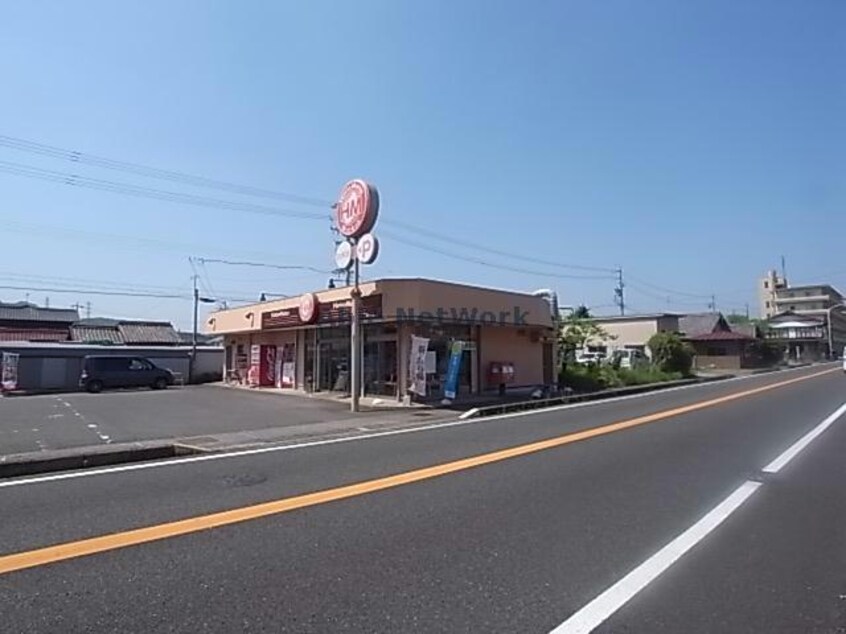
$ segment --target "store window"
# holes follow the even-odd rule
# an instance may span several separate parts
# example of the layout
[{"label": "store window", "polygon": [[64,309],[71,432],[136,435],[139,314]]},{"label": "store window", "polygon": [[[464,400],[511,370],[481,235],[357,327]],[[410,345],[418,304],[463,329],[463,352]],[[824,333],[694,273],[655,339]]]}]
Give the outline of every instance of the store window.
[{"label": "store window", "polygon": [[434,324],[422,323],[415,326],[415,335],[429,338],[428,352],[434,353],[435,373],[427,375],[427,392],[433,396],[439,396],[443,391],[449,362],[451,343],[458,340],[465,342],[459,373],[458,394],[472,393],[472,384],[473,368],[476,358],[475,328],[467,325],[453,324]]}]

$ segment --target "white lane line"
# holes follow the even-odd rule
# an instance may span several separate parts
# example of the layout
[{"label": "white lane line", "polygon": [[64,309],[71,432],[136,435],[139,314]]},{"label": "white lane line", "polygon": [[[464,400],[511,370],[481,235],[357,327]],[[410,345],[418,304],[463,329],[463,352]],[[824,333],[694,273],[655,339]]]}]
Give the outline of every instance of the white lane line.
[{"label": "white lane line", "polygon": [[736,510],[762,485],[757,482],[747,481],[693,525],[660,550],[571,616],[561,624],[552,630],[551,634],[586,634],[592,631],[623,606],[638,593],[716,528]]},{"label": "white lane line", "polygon": [[766,473],[777,473],[785,466],[838,419],[846,413],[846,402],[835,411],[810,431],[803,436],[774,460],[761,470]]},{"label": "white lane line", "polygon": [[170,467],[209,461],[236,458],[267,453],[289,451],[342,443],[368,440],[404,434],[431,431],[466,425],[482,424],[522,416],[539,416],[564,410],[593,407],[635,399],[661,395],[673,392],[710,386],[719,386],[733,382],[784,374],[808,369],[806,366],[767,374],[748,375],[720,381],[687,385],[650,392],[620,396],[602,400],[574,403],[551,407],[463,420],[454,420],[416,427],[353,435],[336,438],[292,444],[237,450],[198,456],[192,456],[98,468],[92,468],[46,475],[0,480],[0,488],[5,488],[127,472]]}]

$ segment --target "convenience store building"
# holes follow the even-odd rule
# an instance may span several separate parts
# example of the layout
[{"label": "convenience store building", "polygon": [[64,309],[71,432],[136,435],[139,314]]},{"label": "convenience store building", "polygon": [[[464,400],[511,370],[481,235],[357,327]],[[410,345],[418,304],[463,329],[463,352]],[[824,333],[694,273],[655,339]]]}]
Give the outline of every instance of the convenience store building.
[{"label": "convenience store building", "polygon": [[[452,341],[464,342],[459,378],[458,397],[498,388],[500,381],[492,370],[507,364],[512,367],[511,386],[548,385],[554,383],[555,339],[551,303],[540,294],[514,292],[419,278],[377,280],[361,283],[360,315],[362,348],[362,388],[365,395],[402,399],[408,389],[412,335],[428,338],[426,384],[428,397],[441,398]],[[349,392],[351,286],[306,293],[299,297],[269,301],[210,313],[205,323],[205,333],[224,336],[226,376],[245,384],[293,389],[304,392]]]}]

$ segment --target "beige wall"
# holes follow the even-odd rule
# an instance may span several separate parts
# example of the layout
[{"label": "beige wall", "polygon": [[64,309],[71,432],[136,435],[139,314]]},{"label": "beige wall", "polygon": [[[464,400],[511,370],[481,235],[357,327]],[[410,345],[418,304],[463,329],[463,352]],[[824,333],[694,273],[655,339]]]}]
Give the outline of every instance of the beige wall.
[{"label": "beige wall", "polygon": [[459,315],[465,308],[468,314],[473,314],[474,308],[477,319],[481,319],[483,313],[490,313],[497,321],[501,320],[508,324],[514,325],[515,313],[526,322],[524,326],[552,327],[551,309],[547,301],[542,298],[526,294],[423,279],[411,279],[407,280],[378,280],[377,285],[384,294],[383,311],[386,318],[393,319],[402,311],[414,310],[417,316],[424,310],[436,317],[438,309],[442,309],[446,320],[451,319],[454,310]]},{"label": "beige wall", "polygon": [[519,329],[511,327],[482,327],[480,333],[479,352],[482,390],[498,387],[488,383],[488,371],[491,362],[511,362],[515,364],[515,378],[514,385],[522,385],[541,384],[543,380],[543,341],[532,342],[527,331],[523,334],[519,334]]},{"label": "beige wall", "polygon": [[[597,324],[603,328],[607,333],[615,338],[604,343],[611,349],[629,346],[645,346],[650,338],[658,332],[671,332],[678,331],[678,316],[667,315],[648,319],[638,319],[626,320],[618,319],[607,321],[600,319],[596,320]],[[603,345],[598,341],[591,341],[590,345]]]},{"label": "beige wall", "polygon": [[[487,312],[497,320],[501,318],[508,324],[514,324],[515,312],[526,321],[525,325],[548,328],[552,327],[552,319],[549,305],[543,298],[525,294],[422,279],[392,279],[363,283],[361,289],[363,297],[379,293],[383,294],[383,314],[386,319],[392,320],[402,313],[427,311],[435,315],[440,307],[446,319],[450,318],[453,310],[460,312],[465,308],[471,315],[475,308],[477,319]],[[212,313],[207,318],[203,326],[204,332],[212,334],[261,331],[261,313],[282,309],[295,308],[299,305],[299,297],[260,303]],[[350,295],[350,287],[317,291],[318,302],[333,302],[348,299]]]},{"label": "beige wall", "polygon": [[[265,312],[299,307],[300,296],[289,298],[253,304],[226,310],[218,311],[210,314],[203,325],[203,332],[210,334],[221,334],[241,332],[256,332],[261,330],[261,315]],[[320,303],[341,301],[350,297],[350,289],[346,287],[319,291],[316,294]],[[361,283],[362,296],[366,296],[376,293],[376,283]]]}]

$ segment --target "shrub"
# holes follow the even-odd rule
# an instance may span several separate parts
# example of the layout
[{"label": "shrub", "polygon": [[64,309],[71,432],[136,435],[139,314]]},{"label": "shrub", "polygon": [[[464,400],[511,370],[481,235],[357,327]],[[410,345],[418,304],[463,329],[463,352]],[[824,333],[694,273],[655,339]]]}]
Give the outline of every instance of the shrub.
[{"label": "shrub", "polygon": [[690,376],[693,359],[693,349],[676,333],[661,332],[654,335],[650,338],[647,344],[651,351],[654,364],[663,372],[675,372],[685,376]]}]

